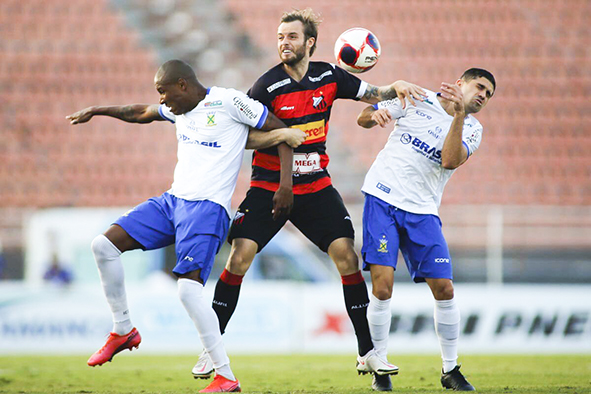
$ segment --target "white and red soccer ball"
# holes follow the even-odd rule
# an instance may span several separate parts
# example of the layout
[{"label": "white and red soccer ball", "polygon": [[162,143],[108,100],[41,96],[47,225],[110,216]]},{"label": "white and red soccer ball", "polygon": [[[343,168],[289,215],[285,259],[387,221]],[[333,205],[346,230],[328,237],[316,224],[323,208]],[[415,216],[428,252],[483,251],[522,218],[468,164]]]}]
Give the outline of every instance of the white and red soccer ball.
[{"label": "white and red soccer ball", "polygon": [[340,35],[336,41],[334,49],[335,57],[338,65],[348,71],[354,73],[361,73],[370,70],[377,62],[381,53],[381,46],[376,36],[368,30],[363,28],[351,28]]}]

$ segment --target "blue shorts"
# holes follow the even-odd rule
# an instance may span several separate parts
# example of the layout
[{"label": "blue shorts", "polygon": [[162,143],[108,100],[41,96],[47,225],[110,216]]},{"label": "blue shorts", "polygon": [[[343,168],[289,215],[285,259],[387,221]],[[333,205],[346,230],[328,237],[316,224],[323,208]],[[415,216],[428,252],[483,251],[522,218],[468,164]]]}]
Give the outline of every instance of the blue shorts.
[{"label": "blue shorts", "polygon": [[367,271],[370,264],[390,266],[396,269],[399,248],[402,253],[412,279],[416,282],[424,282],[426,278],[442,278],[453,279],[450,253],[442,232],[442,226],[439,217],[429,214],[415,214],[397,208],[370,194],[366,194],[363,215],[363,246],[361,251],[364,263],[362,268]]},{"label": "blue shorts", "polygon": [[152,198],[130,210],[118,219],[115,223],[120,226],[133,238],[141,244],[144,250],[158,249],[174,243],[178,262],[172,271],[179,276],[201,268],[201,279],[206,282],[213,266],[215,257],[221,246],[227,234],[230,220],[226,211],[221,205],[207,200],[189,201],[178,198],[166,192],[160,196]]}]

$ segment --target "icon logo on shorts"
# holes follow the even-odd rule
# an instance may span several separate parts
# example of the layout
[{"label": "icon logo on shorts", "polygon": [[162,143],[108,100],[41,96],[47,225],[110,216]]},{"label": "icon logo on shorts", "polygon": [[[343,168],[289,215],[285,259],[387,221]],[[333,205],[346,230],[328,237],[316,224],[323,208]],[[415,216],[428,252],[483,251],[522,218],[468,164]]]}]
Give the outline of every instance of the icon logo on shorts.
[{"label": "icon logo on shorts", "polygon": [[435,263],[450,263],[450,259],[448,258],[435,258]]},{"label": "icon logo on shorts", "polygon": [[379,240],[380,244],[378,249],[378,253],[388,253],[387,245],[388,241],[383,234],[382,239]]},{"label": "icon logo on shorts", "polygon": [[187,256],[182,260],[189,260],[187,261],[191,262],[195,259],[193,257]]},{"label": "icon logo on shorts", "polygon": [[244,219],[245,214],[241,212],[237,212],[234,218],[234,223],[237,224],[242,224],[242,223]]}]

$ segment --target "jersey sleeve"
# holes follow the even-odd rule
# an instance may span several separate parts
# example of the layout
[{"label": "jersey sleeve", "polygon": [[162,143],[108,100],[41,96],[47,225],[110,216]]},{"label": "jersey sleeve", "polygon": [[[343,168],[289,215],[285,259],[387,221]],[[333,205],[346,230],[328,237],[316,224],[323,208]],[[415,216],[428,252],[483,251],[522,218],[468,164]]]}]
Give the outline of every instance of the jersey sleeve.
[{"label": "jersey sleeve", "polygon": [[176,119],[176,115],[173,114],[168,107],[164,105],[160,105],[158,109],[159,113],[162,118],[171,122],[171,123],[175,123]]},{"label": "jersey sleeve", "polygon": [[379,109],[384,109],[389,112],[393,119],[397,119],[405,116],[407,111],[408,105],[406,106],[406,110],[402,108],[400,100],[396,97],[395,99],[385,100],[373,105],[374,109],[378,110]]},{"label": "jersey sleeve", "polygon": [[355,76],[349,73],[337,66],[333,64],[331,64],[334,70],[335,77],[337,84],[337,91],[336,98],[341,98],[359,100],[365,93],[367,87],[367,83],[361,80]]},{"label": "jersey sleeve", "polygon": [[228,114],[237,122],[245,124],[254,128],[259,129],[263,126],[267,119],[268,115],[268,108],[260,102],[237,90],[232,89],[228,89],[226,98],[229,103],[227,107]]},{"label": "jersey sleeve", "polygon": [[464,125],[462,141],[468,152],[468,158],[479,148],[482,138],[483,129],[481,125],[478,124],[471,127]]},{"label": "jersey sleeve", "polygon": [[272,100],[271,96],[265,87],[262,81],[262,77],[256,81],[252,87],[248,90],[247,95],[252,98],[260,102],[268,108],[272,108]]}]

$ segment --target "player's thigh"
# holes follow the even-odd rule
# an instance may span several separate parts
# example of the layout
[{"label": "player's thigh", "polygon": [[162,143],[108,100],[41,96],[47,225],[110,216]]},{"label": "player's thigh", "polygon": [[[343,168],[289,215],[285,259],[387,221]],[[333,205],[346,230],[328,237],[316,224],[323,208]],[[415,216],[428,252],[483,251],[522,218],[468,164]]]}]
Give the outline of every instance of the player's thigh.
[{"label": "player's thigh", "polygon": [[443,235],[441,223],[440,219],[436,215],[406,213],[405,222],[405,235],[401,240],[401,250],[404,256],[412,278],[416,282],[422,282],[427,278],[434,278],[453,279],[451,259],[447,243]]},{"label": "player's thigh", "polygon": [[104,233],[104,235],[119,251],[123,253],[123,252],[142,248],[142,245],[132,237],[120,226],[116,224],[112,224]]},{"label": "player's thigh", "polygon": [[247,193],[247,195],[240,205],[232,222],[228,237],[228,241],[231,245],[233,240],[241,238],[255,241],[258,247],[257,252],[263,249],[266,244],[272,239],[283,226],[287,220],[286,216],[274,221],[272,213],[274,192],[269,191],[259,188],[251,188]]},{"label": "player's thigh", "polygon": [[370,270],[370,265],[378,265],[387,267],[391,267],[392,271],[396,269],[398,256],[399,242],[399,232],[395,216],[394,215],[396,208],[382,200],[366,193],[363,212],[363,240],[361,252],[364,270]]},{"label": "player's thigh", "polygon": [[[113,236],[118,238],[117,242],[121,242],[124,249],[129,250],[134,249],[138,245],[144,250],[152,250],[167,246],[175,242],[175,230],[172,218],[172,212],[171,203],[173,203],[171,194],[165,193],[160,196],[151,198],[135,207],[117,219],[114,224],[107,232],[106,237]],[[138,243],[131,242],[114,227],[118,226],[130,237]]]},{"label": "player's thigh", "polygon": [[218,252],[227,234],[229,225],[229,218],[227,212],[221,205],[207,200],[195,201],[178,200],[175,206],[174,213],[174,222],[176,231],[175,248],[177,259],[177,264],[173,270],[176,275],[183,275],[192,271],[201,270],[200,277],[204,284],[208,277],[214,262],[215,256]]},{"label": "player's thigh", "polygon": [[352,221],[350,216],[339,193],[331,186],[330,186],[318,192],[294,197],[294,207],[290,216],[290,221],[310,240],[324,252],[327,253],[329,247],[333,241],[342,238],[354,239],[354,231]]}]

